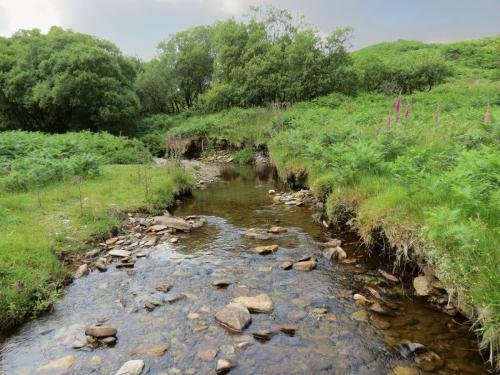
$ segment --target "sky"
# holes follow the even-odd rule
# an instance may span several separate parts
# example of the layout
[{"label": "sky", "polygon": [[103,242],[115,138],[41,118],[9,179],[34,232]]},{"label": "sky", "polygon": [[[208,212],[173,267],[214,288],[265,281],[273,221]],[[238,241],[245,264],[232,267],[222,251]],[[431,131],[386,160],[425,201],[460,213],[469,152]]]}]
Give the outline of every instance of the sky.
[{"label": "sky", "polygon": [[250,5],[270,5],[291,10],[304,15],[308,21],[325,34],[338,27],[350,26],[354,27],[353,48],[356,49],[387,40],[410,39],[431,42],[447,42],[500,34],[500,0],[0,0],[0,36],[8,36],[20,29],[40,28],[43,32],[55,25],[94,35],[112,41],[126,54],[147,60],[155,56],[157,44],[174,33],[199,24],[207,24],[230,17],[241,18]]}]

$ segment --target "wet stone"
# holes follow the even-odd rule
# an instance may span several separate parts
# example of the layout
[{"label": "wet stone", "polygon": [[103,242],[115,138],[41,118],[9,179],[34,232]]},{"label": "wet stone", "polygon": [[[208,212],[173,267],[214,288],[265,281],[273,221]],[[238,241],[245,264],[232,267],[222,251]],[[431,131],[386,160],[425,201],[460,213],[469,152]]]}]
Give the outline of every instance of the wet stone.
[{"label": "wet stone", "polygon": [[273,234],[283,234],[288,232],[288,229],[283,227],[278,226],[274,226],[268,229],[269,234],[270,233]]},{"label": "wet stone", "polygon": [[286,261],[282,263],[281,262],[280,268],[282,268],[284,270],[288,270],[292,269],[294,263],[291,261]]},{"label": "wet stone", "polygon": [[160,357],[162,356],[169,350],[170,346],[169,344],[159,344],[157,345],[152,345],[150,346],[146,345],[142,345],[136,348],[134,351],[135,354],[141,354],[153,357]]},{"label": "wet stone", "polygon": [[236,303],[230,303],[220,310],[215,314],[215,320],[220,324],[226,328],[232,331],[237,332],[242,332],[247,325],[250,324],[251,320],[250,313],[246,307],[240,304]]},{"label": "wet stone", "polygon": [[258,254],[263,255],[270,254],[275,252],[278,250],[279,246],[275,244],[276,245],[262,246],[261,246],[254,248],[254,252]]},{"label": "wet stone", "polygon": [[276,333],[271,330],[259,330],[252,333],[252,334],[255,339],[259,341],[264,342],[271,340],[272,338],[275,334]]},{"label": "wet stone", "polygon": [[232,284],[232,281],[228,279],[222,278],[220,279],[214,279],[216,280],[212,281],[212,285],[218,288],[225,288]]},{"label": "wet stone", "polygon": [[266,294],[263,293],[253,297],[246,297],[244,296],[235,298],[232,302],[240,304],[246,307],[250,312],[265,313],[269,313],[273,311],[274,305],[270,297]]},{"label": "wet stone", "polygon": [[298,329],[298,325],[294,324],[276,324],[272,326],[272,329],[276,331],[280,331],[288,335],[293,336],[294,336],[296,332]]},{"label": "wet stone", "polygon": [[123,258],[130,257],[132,253],[129,251],[125,250],[115,249],[116,250],[112,250],[107,254],[114,257],[118,257]]},{"label": "wet stone", "polygon": [[430,292],[430,287],[428,279],[424,276],[418,276],[420,277],[416,277],[413,281],[413,285],[417,296],[428,296]]},{"label": "wet stone", "polygon": [[216,374],[219,375],[227,374],[231,369],[235,367],[235,364],[229,360],[225,359],[220,359],[217,361],[216,368]]},{"label": "wet stone", "polygon": [[114,374],[117,375],[139,375],[141,374],[143,370],[145,365],[143,360],[131,360],[123,364],[121,368]]},{"label": "wet stone", "polygon": [[90,336],[98,338],[103,338],[112,336],[116,336],[118,330],[114,327],[98,326],[91,326],[86,328],[85,333],[86,336]]},{"label": "wet stone", "polygon": [[306,272],[311,271],[316,268],[317,264],[315,260],[308,260],[310,261],[306,261],[298,262],[293,264],[293,269]]}]

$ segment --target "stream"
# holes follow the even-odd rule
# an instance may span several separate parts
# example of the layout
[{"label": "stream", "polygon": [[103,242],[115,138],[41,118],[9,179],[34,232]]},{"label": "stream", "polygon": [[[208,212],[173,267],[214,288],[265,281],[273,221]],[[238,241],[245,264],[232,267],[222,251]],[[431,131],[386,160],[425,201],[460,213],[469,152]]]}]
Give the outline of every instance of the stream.
[{"label": "stream", "polygon": [[[357,264],[330,263],[320,255],[316,242],[323,242],[332,235],[311,219],[312,212],[309,208],[273,204],[268,189],[284,190],[273,178],[270,168],[228,167],[222,174],[221,180],[202,190],[195,191],[193,198],[186,201],[175,212],[175,216],[203,215],[206,225],[192,232],[178,235],[179,243],[160,243],[143,253],[148,256],[138,258],[132,272],[110,266],[107,272],[92,271],[89,275],[74,281],[51,312],[23,325],[3,341],[0,348],[0,374],[115,374],[122,364],[132,359],[142,359],[145,364],[142,374],[214,374],[217,360],[226,359],[235,364],[229,374],[395,374],[399,375],[424,373],[411,355],[405,355],[400,344],[420,343],[437,354],[445,362],[434,374],[488,374],[477,348],[477,340],[463,320],[443,314],[417,298],[400,284],[390,284],[377,273],[378,260],[363,258],[366,251],[355,236],[343,233],[335,234],[350,257],[359,256]],[[272,313],[251,314],[251,324],[240,334],[231,333],[214,320],[214,314],[238,296],[252,296],[267,293],[275,304]],[[85,340],[84,328],[98,321],[117,327],[117,345],[73,349],[74,340]],[[352,298],[356,292],[372,298],[365,288],[366,284],[377,286],[393,309],[389,315],[373,313]],[[263,228],[274,223],[287,228],[289,232],[275,236],[271,242],[244,238],[248,228]],[[319,265],[314,271],[284,270],[279,266],[283,261],[314,255]],[[275,333],[265,342],[254,339],[252,333],[284,323],[297,325],[295,335]],[[149,311],[143,307],[146,300],[153,298],[160,299],[181,293],[188,297],[173,303],[164,303]],[[277,243],[280,250],[265,256],[252,252],[253,247]],[[63,368],[45,366],[49,362],[66,357],[71,363]],[[227,278],[231,284],[226,288],[214,287],[213,280]],[[172,290],[162,294],[154,289],[161,283],[172,284]]]}]

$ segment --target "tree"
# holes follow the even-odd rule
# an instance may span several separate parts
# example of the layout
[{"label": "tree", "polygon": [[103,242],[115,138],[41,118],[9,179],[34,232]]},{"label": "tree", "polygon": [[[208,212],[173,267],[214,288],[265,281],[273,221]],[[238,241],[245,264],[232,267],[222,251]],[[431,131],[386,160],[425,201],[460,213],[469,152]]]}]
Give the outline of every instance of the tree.
[{"label": "tree", "polygon": [[187,107],[192,107],[197,97],[205,92],[210,85],[212,77],[214,58],[212,50],[212,28],[208,26],[199,26],[176,34],[167,42],[160,43],[159,48],[161,52],[160,60],[175,79],[175,87],[183,95],[184,103]]},{"label": "tree", "polygon": [[139,102],[133,88],[136,72],[136,64],[133,60],[123,57],[117,47],[110,43],[91,36],[54,27],[45,35],[38,30],[20,31],[1,43],[7,46],[0,55],[0,107],[1,115],[9,128],[55,132],[81,129],[119,131],[125,126],[138,114]]}]

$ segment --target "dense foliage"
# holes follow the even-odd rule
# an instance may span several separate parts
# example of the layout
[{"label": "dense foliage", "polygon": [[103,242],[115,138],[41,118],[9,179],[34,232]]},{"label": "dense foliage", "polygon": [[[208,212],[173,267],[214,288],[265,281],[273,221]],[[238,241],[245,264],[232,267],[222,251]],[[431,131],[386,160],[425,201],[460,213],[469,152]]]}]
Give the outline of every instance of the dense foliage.
[{"label": "dense foliage", "polygon": [[118,132],[129,124],[139,110],[139,100],[133,88],[137,66],[136,62],[122,56],[121,52],[112,43],[87,35],[54,27],[45,35],[36,30],[21,31],[8,38],[0,38],[0,128],[62,132],[70,130],[109,130]]},{"label": "dense foliage", "polygon": [[118,137],[105,133],[92,133],[88,132],[70,133],[50,136],[42,133],[32,132],[13,131],[0,133],[0,187],[9,191],[25,191],[43,186],[56,181],[67,180],[75,176],[90,177],[98,175],[103,164],[130,164],[139,163],[149,159],[149,154],[140,142]]}]

